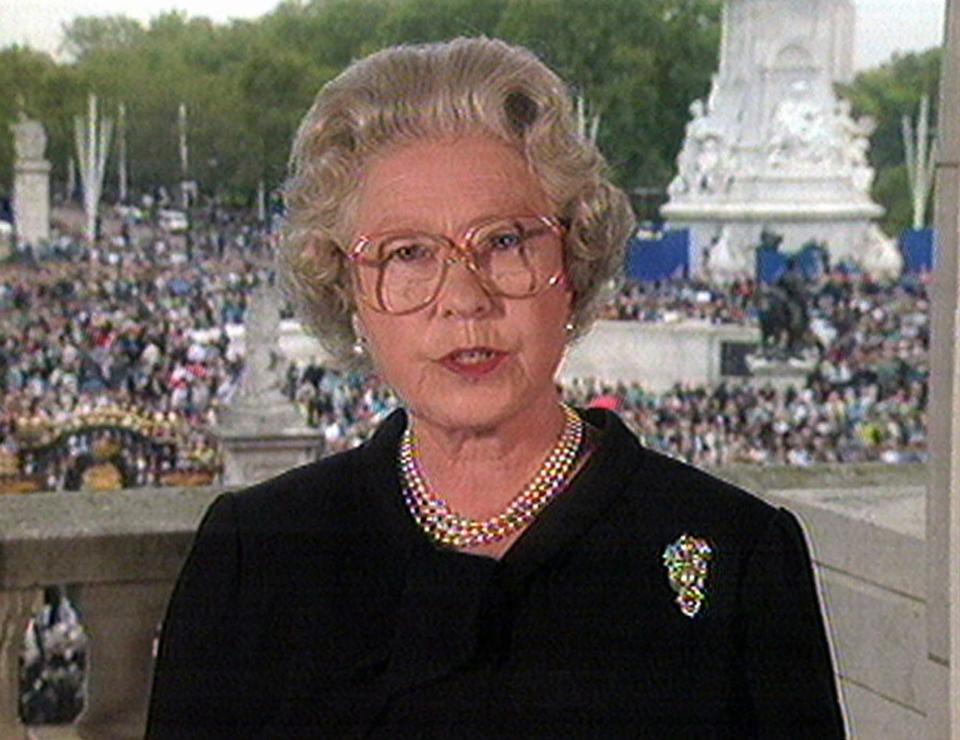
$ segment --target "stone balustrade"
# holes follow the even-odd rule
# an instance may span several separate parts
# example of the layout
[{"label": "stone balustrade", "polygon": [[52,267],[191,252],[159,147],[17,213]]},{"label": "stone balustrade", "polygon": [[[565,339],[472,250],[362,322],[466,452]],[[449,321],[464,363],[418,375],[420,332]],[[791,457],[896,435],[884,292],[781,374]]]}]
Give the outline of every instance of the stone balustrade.
[{"label": "stone balustrade", "polygon": [[0,683],[0,738],[26,737],[18,718],[18,660],[27,619],[38,610],[45,585],[77,584],[77,602],[89,641],[87,706],[74,728],[77,737],[99,738],[142,737],[152,662],[152,642],[171,590],[204,509],[220,491],[214,488],[188,489],[137,489],[106,493],[42,493],[0,497]]},{"label": "stone balustrade", "polygon": [[[45,493],[0,497],[0,738],[28,737],[18,718],[18,660],[27,619],[39,609],[44,586],[70,584],[77,586],[77,602],[89,640],[87,706],[72,728],[30,728],[34,738],[129,738],[142,736],[152,662],[152,643],[172,587],[203,512],[221,489],[143,489],[104,493]],[[841,682],[852,728],[862,737],[916,737],[923,718],[923,661],[926,657],[924,633],[923,491],[927,471],[921,466],[857,465],[802,468],[729,467],[715,472],[799,513],[810,536],[833,636]]]}]

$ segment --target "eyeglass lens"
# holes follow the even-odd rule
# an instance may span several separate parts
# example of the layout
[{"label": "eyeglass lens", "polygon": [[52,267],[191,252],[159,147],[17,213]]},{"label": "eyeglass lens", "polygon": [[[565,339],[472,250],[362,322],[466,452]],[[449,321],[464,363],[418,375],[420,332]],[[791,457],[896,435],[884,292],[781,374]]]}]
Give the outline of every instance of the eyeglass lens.
[{"label": "eyeglass lens", "polygon": [[[366,244],[358,269],[359,287],[367,297],[387,312],[401,312],[413,310],[429,303],[438,292],[449,264],[458,260],[451,242],[443,236],[427,234],[397,234],[373,239]],[[464,246],[467,258],[488,288],[508,297],[522,297],[531,295],[555,273],[559,265],[559,251],[553,245],[550,238],[555,232],[541,219],[534,216],[501,220],[481,226],[470,232]]]}]

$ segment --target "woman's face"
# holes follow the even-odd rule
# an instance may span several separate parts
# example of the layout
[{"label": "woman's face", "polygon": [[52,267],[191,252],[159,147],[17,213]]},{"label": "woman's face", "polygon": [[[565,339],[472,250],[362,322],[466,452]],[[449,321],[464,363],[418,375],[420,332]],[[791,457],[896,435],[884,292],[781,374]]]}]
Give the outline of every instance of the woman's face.
[{"label": "woman's face", "polygon": [[[375,367],[418,417],[449,429],[487,429],[523,413],[535,414],[556,401],[554,377],[566,343],[565,325],[570,316],[571,296],[562,281],[529,298],[506,298],[489,293],[462,261],[450,265],[436,299],[419,310],[400,315],[381,313],[358,299],[358,329],[366,338]],[[521,155],[510,146],[486,135],[472,135],[449,139],[430,139],[397,146],[375,160],[363,175],[354,230],[355,236],[398,231],[412,231],[443,235],[458,242],[472,225],[501,217],[554,215],[554,209]],[[545,248],[555,251],[557,269],[563,269],[562,244],[559,236],[550,232]]]}]

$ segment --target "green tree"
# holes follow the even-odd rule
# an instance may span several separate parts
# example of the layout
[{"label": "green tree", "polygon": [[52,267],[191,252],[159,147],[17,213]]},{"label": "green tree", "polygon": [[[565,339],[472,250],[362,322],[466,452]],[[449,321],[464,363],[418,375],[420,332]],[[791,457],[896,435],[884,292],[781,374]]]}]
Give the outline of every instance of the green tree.
[{"label": "green tree", "polygon": [[54,164],[54,176],[63,176],[67,153],[72,144],[70,110],[78,98],[75,69],[68,65],[57,65],[49,55],[23,47],[13,46],[0,51],[0,90],[5,91],[0,97],[0,192],[10,196],[12,186],[14,159],[13,141],[9,127],[16,122],[21,108],[26,115],[43,123],[48,136],[47,158]]},{"label": "green tree", "polygon": [[909,187],[907,171],[905,164],[879,168],[872,191],[875,200],[887,209],[882,225],[885,231],[891,235],[898,235],[912,226],[912,217],[913,211],[912,204],[909,194]]},{"label": "green tree", "polygon": [[[507,7],[497,31],[504,38],[528,46],[550,64],[601,117],[599,143],[613,169],[615,178],[624,188],[664,191],[674,170],[674,160],[682,142],[689,102],[707,93],[719,43],[719,5],[707,0],[653,0],[641,3],[630,0],[606,0],[595,4],[571,3],[564,0],[513,0]],[[649,203],[645,215],[652,217],[655,203]]]},{"label": "green tree", "polygon": [[352,60],[376,50],[375,35],[389,8],[387,0],[313,0],[305,5],[291,0],[287,0],[261,20],[258,31],[263,47],[268,49],[281,48],[301,54],[305,63],[338,71],[348,65]]},{"label": "green tree", "polygon": [[[225,153],[234,146],[234,139],[223,134],[237,116],[236,91],[224,37],[229,27],[216,25],[204,18],[190,18],[181,13],[169,13],[156,17],[140,34],[131,34],[125,44],[112,42],[99,47],[88,48],[76,65],[86,89],[102,98],[102,115],[115,118],[118,104],[124,103],[127,110],[127,144],[129,175],[132,186],[174,185],[181,179],[177,123],[179,105],[184,102],[188,111],[188,139],[190,147],[190,177],[206,184],[217,182],[224,176],[219,163],[232,159]],[[115,183],[116,156],[111,156],[108,165],[106,188],[109,194]]]},{"label": "green tree", "polygon": [[408,0],[404,2],[396,2],[387,5],[388,11],[380,23],[376,40],[379,47],[402,43],[422,43],[442,40],[462,36],[495,35],[505,8],[510,4],[505,0]]},{"label": "green tree", "polygon": [[[618,183],[634,193],[654,193],[654,198],[634,199],[644,217],[653,216],[673,172],[692,100],[706,96],[717,61],[721,4],[711,0],[599,0],[587,4],[561,0],[286,0],[260,19],[219,24],[180,13],[164,13],[146,24],[121,16],[76,19],[64,29],[64,47],[71,59],[58,65],[47,55],[15,47],[0,51],[0,131],[15,119],[18,95],[24,99],[27,113],[43,122],[51,136],[48,154],[61,181],[73,149],[73,117],[84,112],[87,92],[100,96],[103,115],[114,116],[121,101],[127,108],[130,180],[133,187],[174,185],[181,179],[177,146],[177,108],[182,101],[189,110],[190,174],[206,190],[249,199],[262,179],[271,189],[283,180],[291,137],[319,88],[352,61],[386,45],[440,40],[459,35],[489,35],[526,45],[553,67],[600,118],[599,141]],[[939,50],[897,56],[883,66],[862,73],[841,92],[852,101],[856,114],[869,114],[879,122],[872,139],[871,159],[877,170],[873,196],[889,210],[885,227],[893,233],[905,223],[907,192],[902,171],[901,116],[914,114],[924,91],[936,99],[940,59]],[[0,187],[9,188],[13,152],[10,137],[0,136]],[[110,156],[107,190],[115,186],[116,156]]]},{"label": "green tree", "polygon": [[938,47],[920,53],[898,54],[882,66],[861,72],[850,85],[839,87],[839,94],[851,101],[855,115],[870,115],[878,125],[871,137],[870,162],[878,170],[871,195],[888,210],[882,224],[884,229],[894,236],[911,225],[912,215],[909,189],[904,165],[905,157],[901,132],[901,121],[904,115],[916,118],[923,95],[931,97],[931,121],[936,122],[942,53]]},{"label": "green tree", "polygon": [[90,55],[100,54],[107,50],[130,48],[143,38],[144,28],[139,21],[120,15],[113,15],[104,17],[78,17],[69,23],[63,25],[63,41],[60,48],[74,60],[81,61]]},{"label": "green tree", "polygon": [[303,56],[292,51],[280,53],[273,49],[261,49],[247,60],[240,70],[239,85],[241,95],[242,125],[253,146],[244,171],[253,183],[261,179],[274,186],[283,178],[291,138],[303,114],[311,103],[318,88],[335,74],[336,69],[312,66]]}]

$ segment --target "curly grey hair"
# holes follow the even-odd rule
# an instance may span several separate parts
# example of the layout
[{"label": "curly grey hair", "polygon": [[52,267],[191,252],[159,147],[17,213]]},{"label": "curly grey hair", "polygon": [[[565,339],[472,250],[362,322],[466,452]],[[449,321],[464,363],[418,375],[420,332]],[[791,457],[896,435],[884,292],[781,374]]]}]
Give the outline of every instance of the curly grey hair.
[{"label": "curly grey hair", "polygon": [[364,369],[364,359],[351,351],[355,339],[351,320],[356,308],[346,250],[352,237],[351,220],[365,165],[390,146],[423,138],[485,132],[518,148],[568,228],[564,246],[567,274],[573,292],[572,339],[586,331],[622,270],[624,246],[635,221],[626,195],[607,180],[605,162],[593,143],[578,131],[570,96],[563,82],[528,50],[489,38],[458,38],[448,42],[388,48],[356,62],[322,88],[300,126],[293,145],[285,197],[287,217],[279,255],[282,280],[302,319],[341,368]]}]

